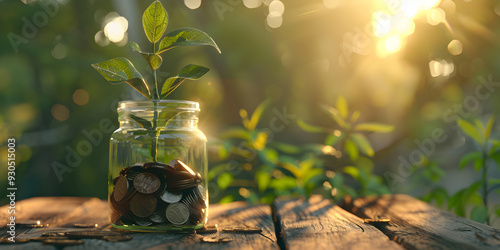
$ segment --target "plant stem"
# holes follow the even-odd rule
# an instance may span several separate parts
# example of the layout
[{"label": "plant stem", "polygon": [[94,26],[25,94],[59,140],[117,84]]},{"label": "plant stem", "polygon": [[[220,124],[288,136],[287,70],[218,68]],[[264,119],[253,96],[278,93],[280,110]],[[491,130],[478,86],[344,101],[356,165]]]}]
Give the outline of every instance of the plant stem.
[{"label": "plant stem", "polygon": [[[151,155],[153,159],[153,162],[157,163],[157,153],[158,141],[159,135],[157,127],[158,115],[158,102],[160,98],[159,97],[158,90],[157,77],[156,70],[152,70],[153,75],[154,87],[153,99],[154,105],[153,129],[155,132],[154,136],[152,136],[152,146]],[[155,51],[155,43],[153,43],[153,54]]]}]

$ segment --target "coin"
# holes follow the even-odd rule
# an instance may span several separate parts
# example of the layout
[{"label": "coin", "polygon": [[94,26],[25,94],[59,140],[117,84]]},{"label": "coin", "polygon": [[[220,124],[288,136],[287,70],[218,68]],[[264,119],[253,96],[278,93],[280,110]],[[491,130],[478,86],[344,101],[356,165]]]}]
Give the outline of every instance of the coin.
[{"label": "coin", "polygon": [[166,190],[160,195],[161,200],[165,201],[167,203],[174,203],[178,202],[182,199],[183,195],[182,193],[178,193],[170,192]]},{"label": "coin", "polygon": [[130,207],[131,211],[137,216],[142,217],[147,217],[154,213],[154,210],[155,212],[157,206],[157,202],[156,198],[152,195],[149,195],[138,193],[137,194],[133,196],[131,200]]},{"label": "coin", "polygon": [[141,173],[140,173],[135,177],[133,182],[135,189],[141,193],[146,194],[151,194],[155,192],[160,188],[161,182],[157,176],[151,173],[145,172]]},{"label": "coin", "polygon": [[131,236],[105,236],[107,237],[103,237],[103,240],[105,240],[109,242],[120,242],[129,241],[133,239]]},{"label": "coin", "polygon": [[175,160],[171,160],[169,163],[170,166],[173,166],[176,172],[188,172],[190,175],[195,176],[196,176],[196,173],[191,168],[181,161],[177,159],[173,159]]},{"label": "coin", "polygon": [[203,185],[202,184],[198,184],[197,187],[197,192],[204,201],[206,198],[206,191]]},{"label": "coin", "polygon": [[164,211],[162,214],[162,212],[157,210],[156,212],[149,216],[149,219],[154,222],[157,223],[162,223],[166,221],[165,215]]},{"label": "coin", "polygon": [[222,231],[226,232],[235,233],[260,233],[263,231],[259,228],[243,227],[225,227]]},{"label": "coin", "polygon": [[70,232],[67,232],[66,231],[65,236],[72,239],[98,239],[102,238],[106,236],[115,236],[119,235],[119,233],[111,231],[74,231]]},{"label": "coin", "polygon": [[109,201],[109,203],[112,210],[120,213],[124,212],[129,209],[129,203],[127,202],[117,202],[114,197],[114,190],[111,196],[110,194]]},{"label": "coin", "polygon": [[79,245],[84,244],[84,241],[80,240],[62,239],[49,239],[43,241],[43,244],[58,246],[68,246]]},{"label": "coin", "polygon": [[169,179],[169,185],[168,189],[171,191],[183,191],[192,188],[196,187],[197,183],[194,179],[186,179],[184,174],[178,174],[177,172],[177,174],[172,177],[174,178]]},{"label": "coin", "polygon": [[214,243],[223,243],[232,241],[231,239],[217,236],[213,237],[204,237],[201,239],[203,242]]},{"label": "coin", "polygon": [[120,176],[115,185],[113,193],[114,198],[116,201],[120,201],[124,199],[127,196],[129,188],[129,184],[127,179],[125,177],[121,176]]},{"label": "coin", "polygon": [[135,223],[140,226],[148,226],[152,225],[152,222],[147,218],[137,217],[133,218],[135,219]]},{"label": "coin", "polygon": [[145,164],[144,163],[144,168],[147,169],[158,169],[163,170],[170,174],[174,172],[174,168],[170,165],[162,163],[156,162],[149,162]]},{"label": "coin", "polygon": [[188,220],[190,215],[188,207],[184,204],[179,202],[177,203],[173,203],[168,206],[166,210],[166,216],[167,218],[172,224],[177,225],[181,225],[185,224]]}]

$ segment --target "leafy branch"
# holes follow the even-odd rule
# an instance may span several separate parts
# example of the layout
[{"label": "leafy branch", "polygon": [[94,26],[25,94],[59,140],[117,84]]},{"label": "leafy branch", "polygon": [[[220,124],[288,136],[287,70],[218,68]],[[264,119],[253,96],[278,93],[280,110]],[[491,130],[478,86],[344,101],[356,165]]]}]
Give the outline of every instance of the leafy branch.
[{"label": "leafy branch", "polygon": [[[200,30],[192,28],[182,28],[169,33],[163,37],[168,25],[168,13],[160,2],[156,0],[144,11],[142,18],[142,23],[146,36],[151,44],[152,52],[143,51],[137,43],[133,42],[129,42],[129,47],[134,51],[139,53],[145,60],[152,71],[153,79],[153,83],[147,83],[142,75],[138,72],[134,66],[128,59],[121,57],[98,63],[92,64],[92,67],[98,71],[106,80],[113,84],[127,83],[147,98],[154,101],[154,116],[152,124],[149,128],[154,131],[151,155],[156,163],[157,141],[161,127],[158,126],[158,101],[164,99],[170,94],[186,79],[193,80],[199,79],[209,72],[209,69],[205,67],[191,64],[186,66],[175,76],[166,79],[164,83],[159,86],[157,75],[157,70],[161,67],[163,60],[161,54],[176,47],[187,46],[197,46],[204,45],[214,47],[220,54],[220,49],[212,38],[204,32]],[[129,116],[144,127],[145,120],[135,116]]]}]

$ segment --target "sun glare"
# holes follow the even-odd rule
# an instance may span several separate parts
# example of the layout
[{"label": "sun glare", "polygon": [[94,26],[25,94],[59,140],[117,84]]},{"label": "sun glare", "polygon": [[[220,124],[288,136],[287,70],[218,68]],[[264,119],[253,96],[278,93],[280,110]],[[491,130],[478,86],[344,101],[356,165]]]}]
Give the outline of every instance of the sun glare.
[{"label": "sun glare", "polygon": [[440,8],[435,7],[440,3],[440,0],[383,0],[382,8],[376,11],[372,15],[372,22],[373,32],[375,36],[380,38],[379,42],[377,45],[377,55],[380,57],[384,57],[390,54],[400,51],[405,43],[407,36],[414,34],[415,26],[414,20],[422,15],[426,14],[427,19],[430,24],[436,25],[445,21],[444,11]]}]

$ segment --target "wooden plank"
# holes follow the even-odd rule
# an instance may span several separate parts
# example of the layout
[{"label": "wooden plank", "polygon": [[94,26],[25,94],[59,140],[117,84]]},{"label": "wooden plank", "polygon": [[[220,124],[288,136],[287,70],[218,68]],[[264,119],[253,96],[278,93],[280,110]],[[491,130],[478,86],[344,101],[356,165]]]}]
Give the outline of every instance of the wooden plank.
[{"label": "wooden plank", "polygon": [[[220,205],[210,205],[209,224],[217,224],[219,228],[239,226],[258,227],[263,230],[260,234],[227,233],[219,232],[220,236],[232,239],[229,243],[207,243],[201,241],[202,235],[196,234],[150,233],[135,233],[127,234],[134,238],[128,242],[109,242],[93,239],[85,239],[85,245],[71,247],[81,249],[171,249],[231,249],[235,248],[250,249],[278,249],[274,226],[272,219],[270,206],[265,205],[251,206],[243,202],[235,202],[230,204]],[[51,197],[44,197],[40,198],[33,198],[17,202],[16,207],[16,220],[40,220],[51,225],[47,228],[24,230],[20,230],[18,239],[38,237],[44,232],[62,232],[80,230],[73,227],[74,224],[99,224],[99,228],[92,230],[100,230],[109,224],[108,219],[109,209],[106,201],[95,198]],[[2,245],[2,249],[22,249],[26,248],[33,249],[41,248],[46,249],[56,249],[37,242],[32,242],[20,245]],[[0,208],[0,223],[7,223],[8,217],[6,206]],[[2,227],[2,232],[6,232],[6,227]],[[203,236],[213,236],[214,234]]]},{"label": "wooden plank", "polygon": [[284,239],[283,243],[287,249],[395,249],[404,249],[394,242],[390,241],[388,237],[371,225],[366,224],[359,218],[326,200],[319,196],[314,196],[307,200],[288,200],[275,202],[274,207],[277,221],[279,226],[280,236]]},{"label": "wooden plank", "polygon": [[373,219],[380,218],[389,218],[391,223],[375,225],[379,229],[392,239],[403,245],[406,249],[500,249],[500,230],[460,217],[448,212],[439,210],[424,202],[407,195],[384,195],[379,197],[372,197],[358,198],[351,202],[347,201],[341,206],[361,217]]}]

